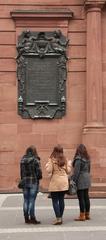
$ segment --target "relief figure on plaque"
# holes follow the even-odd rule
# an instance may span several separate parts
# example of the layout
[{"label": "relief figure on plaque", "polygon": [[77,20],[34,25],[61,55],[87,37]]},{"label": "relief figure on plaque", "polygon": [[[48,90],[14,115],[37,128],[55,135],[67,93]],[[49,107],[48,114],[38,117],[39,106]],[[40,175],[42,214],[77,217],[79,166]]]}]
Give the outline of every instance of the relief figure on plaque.
[{"label": "relief figure on plaque", "polygon": [[32,43],[31,39],[31,35],[29,30],[28,30],[24,32],[23,33],[23,38],[22,42],[19,43],[17,49],[18,53],[19,53],[17,57],[18,59],[21,55],[22,54],[25,52],[29,52],[29,51],[31,48],[33,43]]},{"label": "relief figure on plaque", "polygon": [[66,47],[68,43],[68,40],[65,40],[63,43],[61,40],[61,31],[59,30],[55,31],[54,30],[54,35],[51,40],[51,45],[55,52],[58,53],[64,53],[66,57],[66,52],[65,54],[66,50]]}]

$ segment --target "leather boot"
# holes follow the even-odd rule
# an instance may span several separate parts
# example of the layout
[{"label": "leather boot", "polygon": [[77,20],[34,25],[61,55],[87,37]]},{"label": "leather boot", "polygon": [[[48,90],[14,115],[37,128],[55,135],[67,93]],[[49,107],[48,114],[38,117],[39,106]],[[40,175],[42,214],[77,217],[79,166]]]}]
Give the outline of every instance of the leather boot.
[{"label": "leather boot", "polygon": [[38,221],[37,220],[35,217],[31,217],[30,222],[30,223],[35,224],[40,224],[42,222]]},{"label": "leather boot", "polygon": [[89,212],[85,212],[85,218],[86,220],[90,220],[90,213]]},{"label": "leather boot", "polygon": [[74,220],[77,221],[85,221],[86,220],[85,215],[85,213],[81,212],[80,212],[80,216]]},{"label": "leather boot", "polygon": [[30,222],[30,220],[28,216],[24,216],[25,222],[25,223],[29,224]]},{"label": "leather boot", "polygon": [[62,223],[62,218],[56,218],[56,221],[52,224],[55,225],[61,225]]}]

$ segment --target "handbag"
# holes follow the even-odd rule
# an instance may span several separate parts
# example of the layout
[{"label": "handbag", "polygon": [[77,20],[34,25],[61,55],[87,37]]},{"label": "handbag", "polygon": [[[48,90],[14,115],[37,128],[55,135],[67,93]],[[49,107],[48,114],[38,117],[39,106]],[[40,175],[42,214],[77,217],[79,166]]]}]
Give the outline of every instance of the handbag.
[{"label": "handbag", "polygon": [[20,179],[18,183],[18,187],[19,189],[23,189],[25,186],[25,184],[24,179]]},{"label": "handbag", "polygon": [[67,193],[69,195],[76,195],[77,193],[77,187],[75,182],[69,179],[69,187]]}]

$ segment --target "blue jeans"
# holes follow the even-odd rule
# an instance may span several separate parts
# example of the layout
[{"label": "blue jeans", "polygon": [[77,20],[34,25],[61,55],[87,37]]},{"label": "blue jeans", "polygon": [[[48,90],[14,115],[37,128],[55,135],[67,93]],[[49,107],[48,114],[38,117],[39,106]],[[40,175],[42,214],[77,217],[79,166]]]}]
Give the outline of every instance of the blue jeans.
[{"label": "blue jeans", "polygon": [[27,217],[34,218],[35,216],[35,201],[37,196],[38,190],[38,184],[33,184],[32,187],[29,188],[27,187],[23,189],[23,195],[24,199],[23,208],[24,216]]},{"label": "blue jeans", "polygon": [[64,199],[65,192],[63,191],[59,192],[51,192],[51,195],[53,207],[55,214],[57,218],[61,218],[63,215],[64,210],[65,206]]}]

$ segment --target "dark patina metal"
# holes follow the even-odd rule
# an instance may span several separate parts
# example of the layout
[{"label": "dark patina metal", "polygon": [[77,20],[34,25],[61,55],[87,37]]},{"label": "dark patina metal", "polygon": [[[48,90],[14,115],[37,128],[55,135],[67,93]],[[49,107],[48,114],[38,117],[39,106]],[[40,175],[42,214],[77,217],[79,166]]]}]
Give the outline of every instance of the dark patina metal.
[{"label": "dark patina metal", "polygon": [[18,113],[24,118],[29,118],[33,119],[42,118],[60,118],[65,115],[66,105],[66,88],[65,84],[67,72],[66,67],[67,58],[66,53],[66,49],[68,41],[65,37],[60,30],[52,32],[31,32],[27,30],[20,35],[18,41],[17,49],[18,53],[17,58],[17,66],[18,88]]}]

